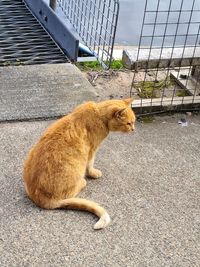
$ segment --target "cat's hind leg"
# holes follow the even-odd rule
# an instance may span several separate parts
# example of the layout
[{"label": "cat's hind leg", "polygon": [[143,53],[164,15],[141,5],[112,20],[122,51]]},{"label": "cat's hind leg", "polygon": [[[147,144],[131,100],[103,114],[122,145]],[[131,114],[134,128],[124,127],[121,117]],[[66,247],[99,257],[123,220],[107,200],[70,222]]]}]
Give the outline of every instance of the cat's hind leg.
[{"label": "cat's hind leg", "polygon": [[81,179],[80,179],[76,185],[71,191],[71,192],[67,194],[67,197],[76,197],[80,192],[82,190],[85,188],[87,183],[85,179],[83,178]]}]

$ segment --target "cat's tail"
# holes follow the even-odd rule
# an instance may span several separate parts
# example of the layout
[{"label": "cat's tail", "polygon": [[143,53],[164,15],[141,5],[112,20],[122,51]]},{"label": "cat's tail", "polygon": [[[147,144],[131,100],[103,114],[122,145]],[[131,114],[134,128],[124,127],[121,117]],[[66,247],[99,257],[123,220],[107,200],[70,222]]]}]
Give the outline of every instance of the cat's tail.
[{"label": "cat's tail", "polygon": [[74,209],[86,211],[90,212],[98,216],[100,218],[94,226],[94,229],[101,229],[106,227],[110,222],[110,217],[109,215],[104,208],[103,208],[98,204],[92,201],[80,198],[68,198],[70,199],[59,200],[55,202],[54,203],[52,208],[59,208]]}]

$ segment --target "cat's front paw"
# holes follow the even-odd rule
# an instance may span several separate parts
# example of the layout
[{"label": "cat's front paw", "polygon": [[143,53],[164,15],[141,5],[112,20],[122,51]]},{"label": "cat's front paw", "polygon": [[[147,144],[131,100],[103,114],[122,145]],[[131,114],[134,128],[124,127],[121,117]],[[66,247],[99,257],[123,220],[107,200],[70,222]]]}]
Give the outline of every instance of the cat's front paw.
[{"label": "cat's front paw", "polygon": [[92,178],[95,178],[96,179],[101,177],[102,176],[102,172],[100,170],[93,168],[88,171],[88,176]]}]

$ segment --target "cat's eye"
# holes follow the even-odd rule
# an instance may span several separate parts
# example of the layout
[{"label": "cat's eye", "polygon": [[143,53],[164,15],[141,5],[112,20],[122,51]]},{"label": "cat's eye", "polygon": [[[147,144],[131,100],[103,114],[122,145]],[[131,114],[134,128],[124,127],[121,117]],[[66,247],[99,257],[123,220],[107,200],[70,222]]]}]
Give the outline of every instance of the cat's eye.
[{"label": "cat's eye", "polygon": [[126,124],[131,126],[133,124],[130,123],[128,123]]}]

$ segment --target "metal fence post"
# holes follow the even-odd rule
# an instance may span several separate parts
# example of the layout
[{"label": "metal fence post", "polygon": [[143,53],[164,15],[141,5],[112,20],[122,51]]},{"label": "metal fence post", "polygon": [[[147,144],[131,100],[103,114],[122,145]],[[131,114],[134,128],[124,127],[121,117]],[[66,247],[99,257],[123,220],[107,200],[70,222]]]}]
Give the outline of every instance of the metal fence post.
[{"label": "metal fence post", "polygon": [[49,0],[49,5],[55,12],[56,6],[56,0]]}]

